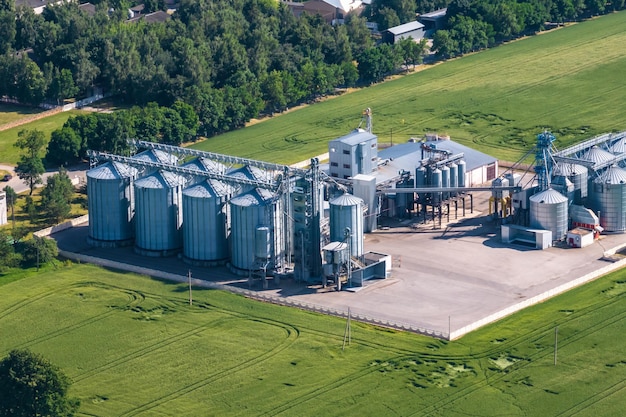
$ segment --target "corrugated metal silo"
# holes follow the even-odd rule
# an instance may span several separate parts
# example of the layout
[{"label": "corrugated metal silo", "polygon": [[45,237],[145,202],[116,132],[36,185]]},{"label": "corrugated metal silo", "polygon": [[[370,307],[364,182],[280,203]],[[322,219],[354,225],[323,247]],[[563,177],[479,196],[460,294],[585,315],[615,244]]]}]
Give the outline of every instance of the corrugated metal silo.
[{"label": "corrugated metal silo", "polygon": [[607,232],[622,232],[626,230],[626,171],[616,166],[612,166],[594,180],[590,196],[591,207],[599,214],[600,224]]},{"label": "corrugated metal silo", "polygon": [[461,187],[465,187],[466,185],[466,179],[465,181],[466,173],[466,162],[463,160],[461,160],[457,162],[458,170],[458,186]]},{"label": "corrugated metal silo", "polygon": [[284,253],[284,244],[281,199],[276,197],[273,193],[267,190],[257,188],[236,197],[230,200],[231,222],[231,266],[238,270],[247,271],[251,269],[255,262],[257,229],[266,226],[269,230],[271,243],[268,270],[280,267]]},{"label": "corrugated metal silo", "polygon": [[[187,162],[182,165],[183,168],[193,169],[205,172],[220,174],[224,174],[226,171],[226,167],[222,164],[218,162],[202,157],[198,157]],[[191,180],[191,183],[196,184],[204,181],[207,178],[202,176],[197,176]]]},{"label": "corrugated metal silo", "polygon": [[626,137],[621,139],[620,139],[613,144],[610,148],[611,152],[617,155],[621,154],[626,153]]},{"label": "corrugated metal silo", "polygon": [[556,190],[550,188],[530,197],[530,227],[539,229],[552,231],[552,240],[562,240],[566,235],[568,227],[568,199]]},{"label": "corrugated metal silo", "polygon": [[[396,195],[396,208],[398,217],[402,218],[406,218],[409,214],[407,210],[410,208],[412,209],[413,203],[415,199],[414,197],[414,193],[409,193],[398,192]],[[396,188],[414,188],[414,179],[404,178],[404,179],[396,183]]]},{"label": "corrugated metal silo", "polygon": [[134,195],[133,182],[137,175],[137,169],[118,162],[108,162],[88,171],[87,175],[89,228],[89,242],[96,246],[119,246],[130,245],[134,236],[133,220],[134,212]]},{"label": "corrugated metal silo", "polygon": [[426,168],[424,167],[420,167],[415,169],[415,184],[416,188],[422,187],[426,186]]},{"label": "corrugated metal silo", "polygon": [[[454,187],[452,188],[458,187],[458,165],[454,163],[452,163],[448,166],[450,170],[450,187]],[[452,191],[451,196],[453,197],[457,195],[457,193]]]},{"label": "corrugated metal silo", "polygon": [[205,180],[183,190],[182,204],[183,210],[183,252],[185,259],[194,264],[219,264],[228,259],[228,227],[229,213],[227,201],[232,192],[232,187],[217,180],[205,179]]},{"label": "corrugated metal silo", "polygon": [[184,178],[176,174],[165,171],[159,171],[135,181],[135,252],[150,256],[169,256],[182,248],[182,191],[185,184]]},{"label": "corrugated metal silo", "polygon": [[574,203],[575,197],[575,188],[573,183],[567,177],[563,176],[555,176],[551,183],[551,187],[563,195],[568,198],[570,204]]},{"label": "corrugated metal silo", "polygon": [[350,246],[350,251],[351,255],[357,257],[362,256],[364,251],[363,246],[363,200],[347,193],[335,198],[330,201],[330,237],[331,241],[337,241],[341,242],[345,240],[346,228],[349,228],[351,233]]},{"label": "corrugated metal silo", "polygon": [[[442,180],[442,187],[449,188],[450,186],[450,169],[448,166],[444,166],[441,168]],[[449,192],[444,192],[442,195],[443,199],[445,199],[449,198],[450,194]]]},{"label": "corrugated metal silo", "polygon": [[588,152],[583,155],[581,159],[597,163],[607,162],[613,159],[614,155],[607,151],[602,149],[597,146],[593,146]]},{"label": "corrugated metal silo", "polygon": [[[431,171],[430,178],[430,186],[440,188],[442,187],[442,171],[437,168]],[[432,201],[436,204],[440,202],[442,198],[442,192],[432,192]]]},{"label": "corrugated metal silo", "polygon": [[[260,181],[266,181],[270,180],[268,172],[256,167],[252,166],[245,165],[245,166],[227,172],[227,175],[232,177],[237,178]],[[238,192],[243,194],[254,189],[255,187],[251,185],[241,185]]]},{"label": "corrugated metal silo", "polygon": [[571,181],[574,186],[574,202],[579,205],[588,195],[588,169],[582,165],[566,163],[557,163],[553,171],[553,176],[565,176]]},{"label": "corrugated metal silo", "polygon": [[133,159],[149,162],[153,162],[172,165],[177,165],[178,161],[178,157],[174,155],[168,153],[157,149],[150,149],[132,156]]}]

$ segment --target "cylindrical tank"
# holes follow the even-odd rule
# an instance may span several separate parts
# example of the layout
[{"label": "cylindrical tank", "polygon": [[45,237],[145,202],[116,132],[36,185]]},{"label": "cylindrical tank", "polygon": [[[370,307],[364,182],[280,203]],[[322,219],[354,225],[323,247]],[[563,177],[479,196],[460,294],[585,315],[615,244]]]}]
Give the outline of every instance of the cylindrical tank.
[{"label": "cylindrical tank", "polygon": [[346,228],[350,229],[351,236],[350,243],[350,252],[352,256],[359,257],[363,255],[363,200],[347,193],[346,193],[330,201],[330,240],[342,242],[346,237]]},{"label": "cylindrical tank", "polygon": [[[414,193],[408,193],[398,192],[396,195],[396,204],[397,214],[399,218],[404,218],[408,217],[408,209],[412,209],[413,204],[414,200]],[[403,180],[396,183],[396,188],[414,188],[414,179],[404,178]]]},{"label": "cylindrical tank", "polygon": [[[444,165],[441,169],[442,179],[442,187],[449,188],[450,186],[450,171],[449,167],[445,166]],[[442,195],[443,199],[448,199],[450,194],[449,192],[444,192]]]},{"label": "cylindrical tank", "polygon": [[[268,181],[268,172],[253,166],[244,165],[245,166],[229,171],[226,175],[236,178],[246,179],[260,181]],[[239,188],[239,193],[243,194],[256,188],[252,185],[241,185]]]},{"label": "cylindrical tank", "polygon": [[[499,177],[492,181],[492,186],[495,187],[508,187],[509,185],[509,181],[507,178]],[[508,190],[504,191],[502,190],[494,190],[491,195],[495,198],[501,199],[509,196],[509,194],[510,194]]]},{"label": "cylindrical tank", "polygon": [[[426,179],[427,181],[427,171],[425,167],[421,166],[415,169],[415,186],[416,188],[425,187],[427,184]],[[418,202],[423,202],[423,193],[418,193],[417,198]]]},{"label": "cylindrical tank", "polygon": [[168,153],[157,149],[150,149],[132,156],[133,159],[149,162],[153,162],[172,165],[177,165],[179,159],[174,155]]},{"label": "cylindrical tank", "polygon": [[134,236],[133,220],[134,212],[134,194],[133,183],[137,173],[137,169],[118,162],[108,162],[88,171],[87,176],[89,228],[89,243],[98,246],[117,246],[130,245]]},{"label": "cylindrical tank", "polygon": [[255,257],[258,259],[269,259],[271,255],[271,247],[270,232],[270,228],[266,226],[258,226],[255,231]]},{"label": "cylindrical tank", "polygon": [[231,266],[237,270],[246,271],[251,269],[255,265],[257,251],[256,242],[258,228],[267,227],[269,231],[269,239],[270,245],[267,269],[271,270],[280,267],[282,261],[281,257],[284,253],[284,245],[281,201],[270,191],[258,188],[237,196],[230,200],[231,228]]},{"label": "cylindrical tank", "polygon": [[575,190],[574,185],[567,177],[563,176],[555,176],[551,183],[551,187],[563,195],[568,198],[570,204],[574,203],[575,195]]},{"label": "cylindrical tank", "polygon": [[[454,163],[452,163],[448,166],[450,170],[450,187],[454,187],[452,188],[458,187],[458,165]],[[456,196],[457,192],[451,192],[452,197]]]},{"label": "cylindrical tank", "polygon": [[182,192],[185,182],[184,178],[176,174],[165,171],[158,171],[150,175],[136,180],[134,184],[135,192],[135,252],[150,256],[168,256],[178,251],[182,246]]},{"label": "cylindrical tank", "polygon": [[463,160],[461,160],[457,162],[458,170],[458,187],[466,187],[466,183],[465,179],[466,173],[466,162]]},{"label": "cylindrical tank", "polygon": [[[442,187],[442,172],[437,167],[431,171],[430,180],[430,186],[440,188]],[[432,200],[434,204],[441,202],[442,194],[441,192],[432,192]]]},{"label": "cylindrical tank", "polygon": [[622,232],[626,230],[626,171],[616,166],[612,166],[594,180],[590,196],[591,208],[598,213],[600,220],[600,225],[608,232]]},{"label": "cylindrical tank", "polygon": [[597,146],[593,146],[583,155],[581,159],[597,163],[607,162],[614,159],[614,155],[607,151],[602,149]]},{"label": "cylindrical tank", "polygon": [[583,200],[587,198],[588,194],[588,169],[583,165],[564,163],[557,163],[553,171],[554,176],[566,176],[572,183],[574,187],[574,204],[581,204]]},{"label": "cylindrical tank", "polygon": [[568,227],[568,199],[556,190],[550,188],[530,197],[530,227],[539,229],[552,231],[552,240],[562,240],[566,235]]},{"label": "cylindrical tank", "polygon": [[183,254],[186,260],[194,264],[217,264],[225,261],[228,257],[228,207],[227,201],[232,191],[231,187],[217,180],[204,179],[205,180],[183,190],[182,204],[183,210]]},{"label": "cylindrical tank", "polygon": [[[224,174],[227,168],[222,164],[218,162],[202,157],[198,157],[189,161],[182,165],[183,168],[193,169],[205,172],[220,174]],[[206,177],[202,176],[198,176],[190,180],[192,181],[188,186],[192,184],[196,184],[205,181]]]},{"label": "cylindrical tank", "polygon": [[610,149],[613,154],[617,155],[621,154],[626,153],[626,138],[623,138],[618,140],[612,145],[611,145]]}]

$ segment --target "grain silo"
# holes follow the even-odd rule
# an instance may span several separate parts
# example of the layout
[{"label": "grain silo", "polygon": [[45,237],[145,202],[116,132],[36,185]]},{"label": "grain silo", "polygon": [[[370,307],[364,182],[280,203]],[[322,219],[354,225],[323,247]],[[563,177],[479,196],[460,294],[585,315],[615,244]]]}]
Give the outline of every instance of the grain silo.
[{"label": "grain silo", "polygon": [[465,187],[466,185],[466,162],[463,160],[461,160],[457,162],[458,179],[458,187]]},{"label": "grain silo", "polygon": [[[213,173],[222,175],[226,172],[226,167],[222,164],[213,160],[202,157],[198,157],[191,160],[187,162],[182,165],[183,168],[192,169],[200,171],[209,173]],[[198,176],[189,180],[192,182],[188,185],[199,183],[204,181],[207,178],[203,176]]]},{"label": "grain silo", "polygon": [[621,154],[626,153],[626,137],[624,137],[618,140],[610,146],[610,150],[613,154],[617,155]]},{"label": "grain silo", "polygon": [[581,159],[589,161],[596,163],[602,163],[610,161],[614,159],[614,155],[607,151],[600,148],[596,145],[591,148],[583,155]]},{"label": "grain silo", "polygon": [[134,192],[133,183],[137,175],[137,169],[118,162],[108,162],[88,171],[87,176],[89,231],[88,241],[95,246],[121,246],[130,245],[134,236],[133,218],[134,214]]},{"label": "grain silo", "polygon": [[[555,178],[560,176],[569,179],[574,187],[574,204],[580,204],[588,195],[588,170],[585,166],[568,163],[560,162],[555,165],[553,172]],[[566,182],[560,179],[561,183],[565,183]]]},{"label": "grain silo", "polygon": [[185,179],[179,175],[166,171],[158,171],[150,175],[136,180],[134,184],[135,194],[135,252],[150,256],[168,256],[182,249],[182,191],[185,184]]},{"label": "grain silo", "polygon": [[174,155],[168,153],[157,149],[149,149],[132,156],[133,160],[134,159],[147,162],[152,162],[171,165],[177,165],[179,159]]},{"label": "grain silo", "polygon": [[266,248],[266,242],[261,242],[260,237],[265,234],[257,230],[269,229],[270,252],[268,256],[266,270],[271,270],[281,267],[284,254],[284,242],[282,221],[283,217],[281,199],[269,190],[257,188],[246,193],[238,195],[230,200],[231,229],[231,266],[238,272],[246,272],[254,268],[256,263],[265,261],[254,256],[258,253],[264,252],[264,248],[256,248],[260,245]]},{"label": "grain silo", "polygon": [[[443,186],[442,177],[442,170],[436,168],[431,171],[430,176],[430,186],[436,188],[440,188]],[[437,204],[441,202],[442,196],[442,192],[432,192],[432,200],[433,204]]]},{"label": "grain silo", "polygon": [[183,254],[186,261],[193,264],[208,265],[214,265],[224,263],[229,255],[228,245],[229,223],[229,208],[227,201],[232,192],[232,187],[219,181],[205,178],[204,180],[183,190],[182,204],[183,210]]},{"label": "grain silo", "polygon": [[[245,166],[229,171],[226,175],[230,177],[248,180],[267,182],[269,181],[269,173],[259,168],[253,166],[245,165]],[[240,193],[245,193],[254,189],[255,187],[252,185],[241,185],[238,191]]]},{"label": "grain silo", "polygon": [[[454,162],[450,164],[449,163],[448,167],[450,171],[450,187],[454,188],[458,187],[458,165]],[[451,197],[457,196],[457,192],[451,192]]]},{"label": "grain silo", "polygon": [[335,198],[330,201],[330,240],[333,241],[343,242],[346,238],[346,229],[349,228],[351,236],[350,243],[350,252],[352,256],[359,257],[363,255],[363,200],[347,193]]},{"label": "grain silo", "polygon": [[590,196],[590,206],[597,213],[600,220],[600,225],[608,232],[622,232],[626,230],[626,171],[616,166],[611,166],[597,178],[593,181]]},{"label": "grain silo", "polygon": [[552,231],[552,240],[554,241],[563,239],[566,235],[568,228],[568,199],[560,193],[552,188],[549,188],[530,197],[530,227],[539,229]]}]

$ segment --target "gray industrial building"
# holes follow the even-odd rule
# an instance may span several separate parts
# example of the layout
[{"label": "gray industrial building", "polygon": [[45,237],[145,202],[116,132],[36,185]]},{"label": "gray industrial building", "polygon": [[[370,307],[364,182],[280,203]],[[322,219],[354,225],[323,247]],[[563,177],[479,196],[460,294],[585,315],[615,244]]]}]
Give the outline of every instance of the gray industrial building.
[{"label": "gray industrial building", "polygon": [[402,39],[412,39],[416,41],[425,38],[424,24],[417,21],[413,21],[401,25],[395,26],[383,31],[382,36],[383,41],[390,44],[393,44]]},{"label": "gray industrial building", "polygon": [[335,140],[330,141],[328,146],[329,152],[329,173],[331,177],[347,179],[358,174],[370,174],[376,171],[377,167],[378,155],[377,137],[368,131],[361,129],[357,129],[352,132]]}]

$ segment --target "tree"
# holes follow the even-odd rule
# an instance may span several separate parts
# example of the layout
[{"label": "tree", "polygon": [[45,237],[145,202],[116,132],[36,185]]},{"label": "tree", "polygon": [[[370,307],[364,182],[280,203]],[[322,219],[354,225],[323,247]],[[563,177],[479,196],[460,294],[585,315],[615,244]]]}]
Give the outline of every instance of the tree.
[{"label": "tree", "polygon": [[14,145],[19,148],[24,152],[21,156],[15,171],[19,178],[23,180],[30,188],[30,195],[32,195],[35,186],[42,183],[42,175],[45,170],[40,154],[45,144],[45,140],[44,133],[38,130],[23,130],[18,133],[18,139]]},{"label": "tree", "polygon": [[25,349],[17,349],[11,351],[0,363],[0,415],[4,416],[27,417],[40,416],[63,417],[73,416],[79,405],[79,400],[68,397],[68,392],[70,385],[70,379],[59,369],[42,356]]},{"label": "tree", "polygon": [[[0,272],[1,272],[7,269],[18,265],[19,256],[17,256],[14,249],[13,238],[6,233],[2,230],[0,230]],[[0,396],[2,395],[0,392]]]},{"label": "tree", "polygon": [[77,162],[80,160],[82,149],[82,141],[78,134],[71,127],[64,127],[56,130],[51,133],[51,138],[47,146],[46,161],[59,166],[63,166]]},{"label": "tree", "polygon": [[49,217],[58,223],[68,217],[71,211],[71,201],[74,191],[73,186],[66,170],[61,168],[57,174],[48,177],[46,185],[41,193],[41,205],[43,209]]},{"label": "tree", "polygon": [[6,194],[7,203],[8,203],[11,210],[11,214],[13,221],[13,227],[15,227],[15,216],[14,211],[15,203],[17,199],[17,194],[13,188],[9,186],[4,186],[3,190]]},{"label": "tree", "polygon": [[36,266],[39,270],[39,266],[53,261],[58,255],[58,247],[54,239],[44,238],[33,236],[34,237],[24,242],[20,242],[18,245],[18,251],[22,253],[23,257],[23,267],[29,267]]},{"label": "tree", "polygon": [[37,218],[37,209],[33,199],[31,195],[25,197],[25,203],[23,209],[23,211],[27,214],[29,219],[31,223],[35,223],[35,222]]}]

